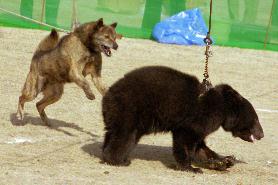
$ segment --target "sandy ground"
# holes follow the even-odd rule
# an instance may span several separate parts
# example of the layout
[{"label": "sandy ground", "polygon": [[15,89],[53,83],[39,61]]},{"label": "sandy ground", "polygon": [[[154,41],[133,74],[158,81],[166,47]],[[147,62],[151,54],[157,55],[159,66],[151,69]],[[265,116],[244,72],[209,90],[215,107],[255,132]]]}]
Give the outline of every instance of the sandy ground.
[{"label": "sandy ground", "polygon": [[[47,33],[42,31],[0,28],[0,102],[0,184],[122,184],[243,184],[278,184],[278,126],[277,122],[278,114],[278,52],[274,52],[220,47],[213,47],[214,55],[211,59],[209,67],[211,80],[214,84],[223,83],[229,83],[243,95],[251,101],[256,108],[266,136],[254,145],[232,137],[230,133],[226,133],[221,129],[207,138],[207,142],[212,149],[224,155],[234,155],[245,163],[238,163],[227,172],[219,172],[205,169],[203,174],[198,175],[190,173],[175,171],[171,168],[175,165],[171,150],[171,134],[151,135],[143,138],[132,155],[132,164],[128,167],[113,167],[101,163],[101,147],[103,139],[103,125],[101,113],[101,95],[93,88],[97,100],[89,101],[81,90],[74,84],[66,85],[65,92],[61,100],[57,103],[48,107],[46,111],[54,128],[50,129],[43,125],[35,107],[35,101],[26,104],[25,126],[16,126],[15,113],[19,94],[28,72],[33,51],[38,43]],[[129,39],[125,38],[119,41],[119,50],[110,58],[104,57],[103,70],[103,80],[109,86],[127,72],[135,68],[148,65],[163,65],[172,67],[188,73],[194,74],[201,79],[203,71],[203,57],[204,48],[159,44],[153,41]]]}]

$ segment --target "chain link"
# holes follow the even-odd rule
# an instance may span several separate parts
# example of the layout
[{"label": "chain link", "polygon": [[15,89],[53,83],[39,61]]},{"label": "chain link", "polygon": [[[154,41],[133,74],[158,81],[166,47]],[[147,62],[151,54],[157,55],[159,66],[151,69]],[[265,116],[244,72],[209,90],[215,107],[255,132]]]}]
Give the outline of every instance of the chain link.
[{"label": "chain link", "polygon": [[210,0],[210,8],[209,25],[209,29],[205,38],[204,39],[204,43],[206,44],[205,57],[205,65],[204,72],[203,74],[204,78],[201,85],[201,94],[202,94],[207,91],[211,88],[213,87],[209,79],[208,65],[209,59],[213,54],[211,48],[211,46],[213,42],[211,38],[210,39],[211,24],[212,6],[212,0]]}]

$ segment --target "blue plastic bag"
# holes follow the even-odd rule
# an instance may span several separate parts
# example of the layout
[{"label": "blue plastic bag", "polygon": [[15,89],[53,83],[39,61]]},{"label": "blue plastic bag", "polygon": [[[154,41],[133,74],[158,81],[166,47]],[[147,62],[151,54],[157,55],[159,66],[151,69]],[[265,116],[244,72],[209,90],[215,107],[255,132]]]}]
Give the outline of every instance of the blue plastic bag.
[{"label": "blue plastic bag", "polygon": [[181,12],[158,23],[155,26],[152,33],[153,38],[159,42],[164,43],[174,44],[187,45],[205,45],[204,41],[203,40],[206,36],[208,29],[202,17],[201,11],[197,8],[196,9],[188,10]]}]

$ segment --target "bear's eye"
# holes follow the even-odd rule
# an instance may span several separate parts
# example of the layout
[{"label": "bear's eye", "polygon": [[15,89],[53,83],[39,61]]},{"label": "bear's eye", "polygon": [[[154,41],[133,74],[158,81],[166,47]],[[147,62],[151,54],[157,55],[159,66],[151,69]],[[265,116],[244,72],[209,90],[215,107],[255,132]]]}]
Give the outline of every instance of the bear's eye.
[{"label": "bear's eye", "polygon": [[250,129],[248,128],[243,128],[239,130],[241,131],[239,132],[244,133],[250,133]]}]

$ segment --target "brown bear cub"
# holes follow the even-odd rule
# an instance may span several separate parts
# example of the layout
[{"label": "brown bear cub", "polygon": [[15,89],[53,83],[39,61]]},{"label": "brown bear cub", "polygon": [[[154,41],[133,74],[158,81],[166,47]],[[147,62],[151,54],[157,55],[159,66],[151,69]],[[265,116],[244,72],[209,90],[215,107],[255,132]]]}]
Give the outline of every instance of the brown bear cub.
[{"label": "brown bear cub", "polygon": [[234,137],[239,137],[244,140],[250,142],[261,139],[264,135],[256,113],[250,102],[243,97],[229,85],[224,84],[218,85],[203,94],[200,94],[200,83],[196,77],[189,75],[167,67],[158,66],[154,67],[144,67],[133,71],[127,74],[121,79],[111,86],[103,98],[102,105],[102,109],[106,132],[103,147],[103,160],[107,163],[113,165],[130,165],[129,155],[139,141],[142,136],[152,133],[165,132],[171,132],[173,137],[173,153],[178,165],[177,168],[181,170],[197,172],[203,172],[198,168],[191,167],[191,162],[200,162],[207,168],[219,170],[224,170],[233,165],[235,161],[233,157],[229,156],[224,157],[219,155],[207,147],[205,143],[205,138],[210,134],[222,126],[225,131],[231,132]]}]

